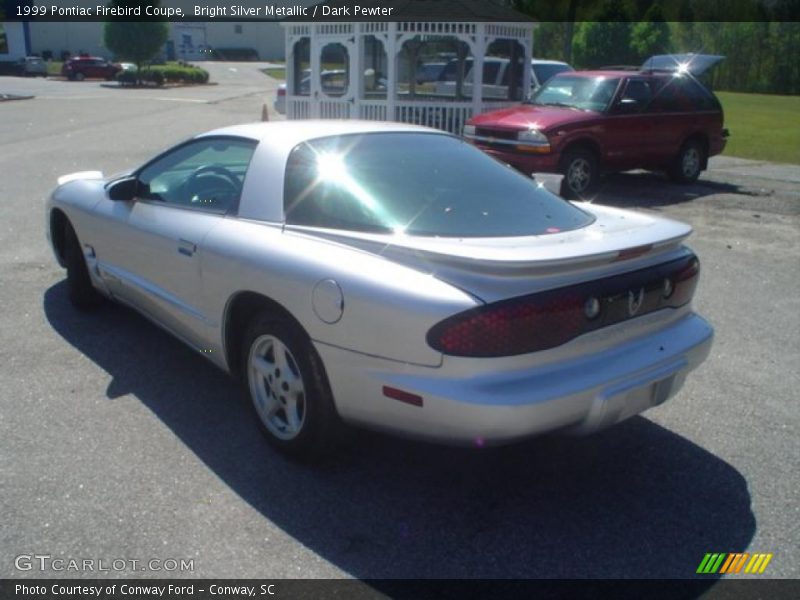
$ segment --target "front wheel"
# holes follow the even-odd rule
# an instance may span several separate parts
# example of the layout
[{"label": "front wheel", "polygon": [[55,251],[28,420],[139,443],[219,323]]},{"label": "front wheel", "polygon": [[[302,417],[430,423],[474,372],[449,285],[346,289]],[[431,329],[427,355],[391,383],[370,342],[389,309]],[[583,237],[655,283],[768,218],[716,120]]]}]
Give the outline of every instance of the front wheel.
[{"label": "front wheel", "polygon": [[82,81],[85,79],[85,75],[83,73],[79,72],[78,72],[74,74],[73,79],[77,81]]},{"label": "front wheel", "polygon": [[705,151],[702,145],[696,141],[691,141],[684,144],[669,171],[670,178],[677,183],[692,183],[697,180],[703,169],[703,164],[705,157]]},{"label": "front wheel", "polygon": [[320,358],[307,336],[297,326],[264,312],[249,325],[243,344],[242,353],[244,360],[242,376],[263,432],[274,448],[291,457],[311,461],[320,459],[338,438],[339,420]]},{"label": "front wheel", "polygon": [[74,229],[68,222],[64,232],[64,259],[66,264],[68,297],[72,305],[77,308],[83,310],[95,307],[102,301],[102,297],[93,287],[81,246]]},{"label": "front wheel", "polygon": [[561,170],[564,176],[561,187],[561,195],[568,199],[587,199],[595,192],[599,179],[599,169],[597,160],[594,154],[587,150],[578,149],[568,151],[563,157]]}]

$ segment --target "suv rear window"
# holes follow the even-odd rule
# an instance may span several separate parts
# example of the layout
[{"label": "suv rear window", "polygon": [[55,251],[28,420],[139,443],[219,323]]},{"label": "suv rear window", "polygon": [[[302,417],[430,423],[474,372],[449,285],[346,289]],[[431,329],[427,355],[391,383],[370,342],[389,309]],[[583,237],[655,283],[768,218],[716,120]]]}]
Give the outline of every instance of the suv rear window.
[{"label": "suv rear window", "polygon": [[284,207],[287,224],[367,232],[443,237],[498,237],[535,235],[581,228],[594,220],[589,214],[539,187],[534,182],[465,142],[449,135],[421,133],[371,133],[324,138],[300,144],[291,151],[286,168]]},{"label": "suv rear window", "polygon": [[691,76],[675,76],[663,79],[660,89],[655,93],[649,109],[654,112],[686,112],[704,110],[719,110],[719,105],[713,94]]}]

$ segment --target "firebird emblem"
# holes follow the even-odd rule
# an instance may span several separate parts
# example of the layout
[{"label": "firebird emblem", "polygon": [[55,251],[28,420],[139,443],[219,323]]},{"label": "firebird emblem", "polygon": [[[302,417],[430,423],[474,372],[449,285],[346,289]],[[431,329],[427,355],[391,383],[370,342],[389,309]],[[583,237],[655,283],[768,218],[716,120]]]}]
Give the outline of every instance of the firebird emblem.
[{"label": "firebird emblem", "polygon": [[640,309],[644,299],[644,288],[640,288],[636,293],[633,289],[628,292],[628,312],[629,316],[634,316]]}]

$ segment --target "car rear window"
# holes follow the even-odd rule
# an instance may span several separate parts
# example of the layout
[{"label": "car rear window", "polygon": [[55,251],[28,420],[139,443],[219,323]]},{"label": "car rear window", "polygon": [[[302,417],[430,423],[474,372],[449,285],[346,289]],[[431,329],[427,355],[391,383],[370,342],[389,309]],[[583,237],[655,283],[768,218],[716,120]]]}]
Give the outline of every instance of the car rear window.
[{"label": "car rear window", "polygon": [[493,237],[538,235],[580,228],[594,220],[590,215],[537,185],[535,181],[522,175],[458,138],[444,134],[405,132],[399,133],[374,133],[331,137],[305,142],[291,150],[286,169],[284,208],[287,224],[368,232],[447,237]]},{"label": "car rear window", "polygon": [[559,73],[574,70],[569,65],[563,64],[555,64],[546,63],[542,64],[533,64],[533,70],[540,85],[545,83],[554,76]]}]

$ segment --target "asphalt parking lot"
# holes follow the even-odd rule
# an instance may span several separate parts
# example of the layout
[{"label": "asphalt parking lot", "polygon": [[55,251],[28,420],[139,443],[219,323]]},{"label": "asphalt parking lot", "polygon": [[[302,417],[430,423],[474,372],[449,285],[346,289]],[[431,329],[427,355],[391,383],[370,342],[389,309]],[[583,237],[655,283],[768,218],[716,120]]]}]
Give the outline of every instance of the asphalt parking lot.
[{"label": "asphalt parking lot", "polygon": [[67,82],[0,78],[0,93],[36,96],[32,99],[0,103],[0,394],[0,577],[85,576],[99,573],[18,571],[13,560],[20,554],[46,554],[63,558],[194,559],[193,572],[135,573],[148,576],[358,578],[692,577],[705,552],[774,552],[768,575],[799,578],[800,520],[798,460],[800,445],[800,169],[718,157],[697,185],[679,187],[654,174],[638,173],[608,177],[596,201],[661,214],[691,223],[696,231],[689,241],[704,265],[695,306],[717,329],[711,356],[672,401],[600,434],[585,438],[545,437],[512,447],[477,450],[445,448],[359,433],[335,460],[316,468],[298,466],[272,453],[258,431],[242,395],[225,375],[135,313],[108,306],[93,314],[77,314],[67,303],[64,279],[45,242],[44,200],[60,174],[89,169],[117,172],[200,130],[260,119],[262,104],[271,102],[276,84],[247,64],[211,65],[215,86],[151,90],[108,89],[97,82]]}]

